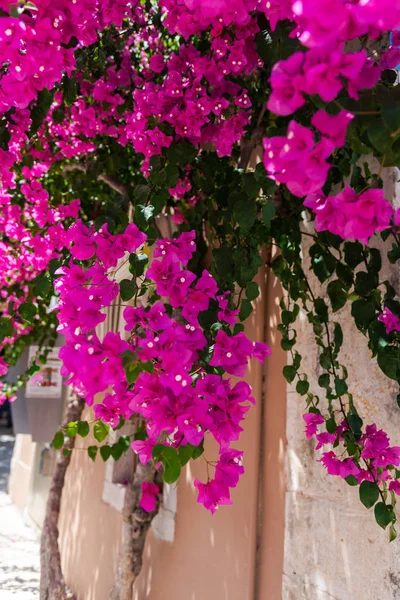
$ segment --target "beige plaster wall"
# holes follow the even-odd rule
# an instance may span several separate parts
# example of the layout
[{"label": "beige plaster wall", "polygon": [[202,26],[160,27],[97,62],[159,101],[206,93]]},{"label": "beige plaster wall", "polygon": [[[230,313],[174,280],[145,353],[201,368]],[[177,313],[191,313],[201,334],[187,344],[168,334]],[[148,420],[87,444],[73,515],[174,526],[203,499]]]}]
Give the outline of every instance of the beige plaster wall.
[{"label": "beige plaster wall", "polygon": [[[286,519],[283,600],[400,600],[400,544],[398,540],[389,545],[387,535],[375,522],[373,512],[364,508],[359,500],[357,488],[352,488],[339,478],[328,476],[321,464],[317,463],[320,453],[314,451],[314,443],[306,440],[301,416],[304,411],[304,401],[291,386],[288,392],[287,436],[288,440],[288,484],[286,496]],[[351,316],[346,309],[337,314],[342,325],[345,341],[340,360],[348,367],[350,379],[349,387],[365,424],[374,422],[388,432],[394,445],[400,445],[400,411],[396,402],[397,386],[382,374],[375,361],[371,360],[367,341],[353,325]],[[310,381],[312,389],[318,393],[317,379],[320,374],[317,350],[313,342],[313,334],[302,313],[296,325],[306,372],[312,375]],[[388,170],[385,176],[387,197],[394,200],[398,174]],[[386,261],[382,278],[388,277],[396,289],[400,291],[398,267],[391,267]],[[312,285],[318,291],[318,282],[314,279]]]},{"label": "beige plaster wall", "polygon": [[[223,507],[213,516],[197,503],[193,481],[196,477],[206,480],[206,463],[200,459],[186,469],[178,484],[178,502],[174,543],[158,541],[150,532],[145,549],[145,566],[135,585],[133,600],[252,600],[256,597],[265,600],[279,600],[282,579],[284,506],[285,392],[280,373],[285,355],[279,348],[279,341],[270,335],[270,342],[277,350],[266,371],[256,362],[251,363],[247,380],[252,385],[257,404],[248,414],[239,447],[245,451],[244,465],[246,472],[237,489],[232,492],[233,506]],[[99,460],[94,463],[88,461],[86,453],[77,451],[73,456],[63,495],[60,535],[63,567],[67,582],[79,600],[108,600],[118,555],[121,519],[119,513],[101,500],[104,477],[104,464]],[[247,324],[247,334],[254,340],[264,340],[267,303],[271,302],[273,310],[269,318],[277,320],[277,302],[273,299],[279,288],[271,278],[267,294],[265,270],[259,276],[262,293],[256,303],[256,309]],[[205,455],[212,460],[216,455],[216,446],[208,442]],[[261,418],[261,409],[266,392],[271,400]],[[260,460],[260,437],[262,433],[264,442],[261,448],[266,460]],[[268,494],[272,497],[271,503],[265,501]],[[86,446],[92,441],[84,440]]]}]

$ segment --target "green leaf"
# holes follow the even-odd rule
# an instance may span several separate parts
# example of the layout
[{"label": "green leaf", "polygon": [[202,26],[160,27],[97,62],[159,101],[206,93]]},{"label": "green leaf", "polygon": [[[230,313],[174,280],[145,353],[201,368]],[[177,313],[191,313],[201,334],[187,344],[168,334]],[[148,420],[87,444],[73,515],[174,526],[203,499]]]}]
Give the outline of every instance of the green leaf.
[{"label": "green leaf", "polygon": [[342,328],[339,323],[335,323],[334,326],[334,339],[335,353],[337,354],[339,351],[343,343],[343,333]]},{"label": "green leaf", "polygon": [[361,243],[357,242],[346,242],[344,245],[345,260],[348,265],[353,269],[359,265],[363,260],[363,247]]},{"label": "green leaf", "polygon": [[258,196],[260,192],[261,187],[256,178],[254,173],[247,173],[242,176],[243,188],[250,200],[254,201]]},{"label": "green leaf", "polygon": [[79,421],[78,424],[77,432],[82,438],[86,437],[89,433],[90,428],[89,427],[89,423],[86,421]]},{"label": "green leaf", "polygon": [[336,394],[340,397],[347,393],[348,389],[348,387],[346,381],[337,377],[335,377],[335,386]]},{"label": "green leaf", "polygon": [[152,196],[152,205],[154,208],[154,212],[153,216],[157,216],[163,209],[170,197],[168,190],[163,188],[157,190]]},{"label": "green leaf", "polygon": [[392,143],[392,140],[389,132],[385,126],[382,119],[378,118],[370,121],[367,131],[369,140],[377,151],[382,154],[389,150]]},{"label": "green leaf", "polygon": [[179,170],[176,166],[172,164],[168,164],[165,168],[166,178],[166,184],[168,188],[174,188],[177,184],[179,177]]},{"label": "green leaf", "polygon": [[190,444],[186,444],[188,445],[183,446],[178,449],[179,458],[181,466],[187,465],[188,461],[192,458],[193,450],[193,446]]},{"label": "green leaf", "polygon": [[127,351],[122,354],[125,373],[129,384],[133,384],[137,379],[142,372],[154,373],[154,367],[153,363],[149,361],[144,363],[142,362],[136,362],[137,358],[135,354],[129,351]]},{"label": "green leaf", "polygon": [[110,427],[102,421],[98,419],[94,425],[93,432],[95,439],[100,443],[104,441],[108,435],[110,430]]},{"label": "green leaf", "polygon": [[119,460],[124,452],[124,448],[123,445],[118,442],[119,443],[114,444],[110,447],[111,451],[111,455],[114,460],[117,461]]},{"label": "green leaf", "polygon": [[372,507],[377,501],[379,497],[379,489],[378,485],[374,482],[367,481],[363,481],[360,485],[359,492],[360,499],[364,506],[368,509]]},{"label": "green leaf", "polygon": [[375,307],[373,299],[360,299],[356,300],[352,303],[351,312],[357,326],[361,330],[365,330],[375,318]]},{"label": "green leaf", "polygon": [[7,317],[0,317],[0,342],[1,342],[7,337],[11,337],[14,333],[14,326],[11,318]]},{"label": "green leaf", "polygon": [[304,380],[301,380],[300,382],[299,380],[296,386],[296,392],[300,395],[305,395],[308,391],[310,386],[308,381]]},{"label": "green leaf", "polygon": [[167,461],[163,461],[164,470],[163,477],[164,481],[168,484],[173,484],[178,480],[181,473],[181,466],[178,455],[176,461],[171,462]]},{"label": "green leaf", "polygon": [[26,372],[27,377],[31,377],[36,373],[40,371],[40,366],[37,365],[35,359],[29,368]]},{"label": "green leaf", "polygon": [[288,383],[291,384],[294,380],[296,376],[297,371],[295,367],[291,365],[286,365],[283,369],[283,374]]},{"label": "green leaf", "polygon": [[389,536],[389,542],[390,542],[394,541],[397,537],[397,535],[398,535],[394,524],[392,523],[391,527],[390,525]]},{"label": "green leaf", "polygon": [[181,463],[180,458],[175,448],[161,444],[157,444],[152,451],[152,457],[155,464],[161,461],[164,469],[163,476],[164,481],[169,484],[176,482],[180,475],[181,471]]},{"label": "green leaf", "polygon": [[103,461],[107,461],[110,456],[111,456],[112,450],[111,446],[107,445],[104,445],[100,447],[100,454],[103,460]]},{"label": "green leaf", "polygon": [[264,181],[267,177],[267,173],[265,168],[263,162],[259,162],[256,166],[254,173],[254,177],[258,183],[263,183]]},{"label": "green leaf", "polygon": [[257,205],[255,201],[249,201],[248,197],[244,195],[240,195],[240,199],[236,200],[233,209],[233,218],[238,224],[242,229],[249,230],[254,224],[256,219],[257,213]]},{"label": "green leaf", "polygon": [[334,257],[318,244],[313,244],[315,245],[311,246],[309,251],[311,259],[311,265],[314,272],[322,284],[325,281],[334,273],[336,266],[336,261]]},{"label": "green leaf", "polygon": [[348,484],[348,485],[352,486],[356,486],[358,485],[358,481],[356,477],[354,475],[350,475],[346,477],[345,480]]},{"label": "green leaf", "polygon": [[148,257],[145,253],[141,253],[137,254],[135,253],[131,253],[129,259],[130,266],[130,270],[136,277],[140,277],[143,275],[148,262]]},{"label": "green leaf", "polygon": [[357,436],[361,435],[362,431],[361,430],[363,423],[362,419],[356,414],[349,414],[347,418],[349,425],[351,429],[356,435]]},{"label": "green leaf", "polygon": [[193,461],[199,458],[204,452],[204,439],[199,446],[195,447],[193,447],[192,454]]},{"label": "green leaf", "polygon": [[150,188],[149,186],[144,184],[140,184],[135,187],[133,193],[134,200],[134,204],[140,206],[145,207],[146,204],[150,194]]},{"label": "green leaf", "polygon": [[349,290],[353,284],[353,270],[349,266],[342,263],[338,262],[336,266],[336,273],[338,277],[341,281],[344,289]]},{"label": "green leaf", "polygon": [[393,105],[388,104],[381,106],[381,113],[384,121],[386,125],[391,132],[398,132],[400,128],[400,111],[396,103],[392,104]]},{"label": "green leaf", "polygon": [[52,445],[54,449],[59,450],[63,447],[64,443],[64,433],[60,431],[57,431],[54,436],[53,440],[52,441]]},{"label": "green leaf", "polygon": [[230,281],[232,276],[233,264],[232,250],[228,245],[224,245],[219,248],[215,248],[212,252],[215,266],[218,277],[224,281]]},{"label": "green leaf", "polygon": [[388,252],[387,256],[391,264],[395,264],[400,258],[400,246],[396,244],[393,244],[392,246],[392,250]]},{"label": "green leaf", "polygon": [[250,315],[252,313],[253,309],[251,302],[249,300],[243,299],[245,300],[242,300],[240,309],[239,318],[241,321],[245,321]]},{"label": "green leaf", "polygon": [[378,349],[377,360],[378,364],[381,369],[386,376],[396,381],[400,381],[400,348],[396,346],[388,346]]},{"label": "green leaf", "polygon": [[342,283],[340,280],[336,280],[329,283],[327,287],[327,291],[332,307],[333,312],[337,312],[339,310],[344,307],[347,301],[347,293],[343,289]]},{"label": "green leaf", "polygon": [[30,323],[33,323],[37,312],[37,308],[36,307],[33,303],[25,302],[19,306],[18,311],[20,316],[26,321]]},{"label": "green leaf", "polygon": [[318,378],[318,385],[323,388],[326,389],[328,389],[330,385],[330,375],[327,373],[323,374]]},{"label": "green leaf", "polygon": [[326,304],[322,298],[317,298],[314,304],[315,310],[318,316],[320,316],[323,321],[326,322],[328,321],[328,308]]},{"label": "green leaf", "polygon": [[54,97],[54,93],[46,89],[48,88],[44,88],[38,92],[37,100],[31,111],[31,117],[32,123],[30,128],[29,135],[31,137],[37,133],[49,111],[51,105]]},{"label": "green leaf", "polygon": [[331,417],[331,418],[327,420],[325,424],[326,426],[327,432],[333,434],[331,433],[335,433],[337,429],[337,425],[334,417]]},{"label": "green leaf", "polygon": [[259,296],[260,292],[258,284],[255,282],[250,282],[246,288],[246,297],[249,301],[253,301],[254,300]]},{"label": "green leaf", "polygon": [[167,157],[170,162],[174,164],[177,164],[183,167],[192,162],[196,157],[198,153],[198,149],[187,140],[183,140],[182,142],[178,143],[173,143],[167,150]]},{"label": "green leaf", "polygon": [[374,274],[378,274],[382,267],[382,258],[381,253],[378,249],[374,248],[370,248],[369,250],[370,256],[368,263],[368,272]]},{"label": "green leaf", "polygon": [[71,106],[75,102],[77,98],[78,88],[77,82],[74,76],[68,77],[65,75],[62,82],[63,94],[63,100],[66,106]]},{"label": "green leaf", "polygon": [[64,106],[62,106],[52,111],[52,118],[53,122],[57,124],[61,124],[64,120],[65,116],[65,110]]},{"label": "green leaf", "polygon": [[11,138],[11,135],[7,127],[7,122],[5,119],[0,125],[0,148],[6,151],[8,150],[9,142]]},{"label": "green leaf", "polygon": [[356,277],[355,288],[355,292],[361,296],[367,296],[378,286],[379,282],[378,276],[374,273],[362,272],[357,272]]},{"label": "green leaf", "polygon": [[88,454],[91,460],[95,461],[96,455],[97,457],[98,448],[99,447],[95,446],[91,445],[93,446],[89,446],[87,450],[88,450]]},{"label": "green leaf", "polygon": [[262,211],[264,224],[269,228],[271,226],[271,222],[274,217],[275,217],[276,213],[276,209],[274,203],[270,198],[264,206],[263,204]]},{"label": "green leaf", "polygon": [[65,430],[65,434],[71,439],[75,437],[78,431],[78,422],[69,422]]},{"label": "green leaf", "polygon": [[386,505],[382,502],[379,502],[374,509],[375,519],[378,524],[382,529],[386,529],[389,524],[395,519],[395,516],[392,505]]},{"label": "green leaf", "polygon": [[157,444],[153,447],[152,452],[152,458],[155,464],[161,461],[163,454],[165,446],[162,444]]},{"label": "green leaf", "polygon": [[350,441],[347,441],[345,444],[347,452],[348,452],[349,456],[353,456],[357,453],[358,447],[356,444]]},{"label": "green leaf", "polygon": [[120,283],[119,285],[120,289],[120,295],[122,300],[124,301],[128,301],[132,299],[135,295],[138,289],[136,284],[134,280],[123,279]]},{"label": "green leaf", "polygon": [[35,296],[39,296],[43,298],[46,298],[52,289],[52,285],[50,280],[45,276],[38,276],[34,281],[33,287],[33,291]]}]

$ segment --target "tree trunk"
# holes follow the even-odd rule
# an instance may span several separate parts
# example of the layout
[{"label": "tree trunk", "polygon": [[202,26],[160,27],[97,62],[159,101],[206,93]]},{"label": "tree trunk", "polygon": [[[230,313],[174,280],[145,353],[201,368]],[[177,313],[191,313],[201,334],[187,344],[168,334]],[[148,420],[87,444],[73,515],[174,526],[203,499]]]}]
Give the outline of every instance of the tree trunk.
[{"label": "tree trunk", "polygon": [[146,481],[155,481],[162,490],[162,479],[152,463],[144,466],[137,460],[133,479],[127,488],[123,512],[122,545],[118,561],[118,566],[116,576],[116,582],[110,595],[110,600],[133,600],[133,585],[142,568],[143,562],[143,554],[146,537],[152,521],[158,512],[160,502],[158,497],[156,510],[150,513],[145,512],[139,505],[141,494],[142,483]]},{"label": "tree trunk", "polygon": [[[40,600],[71,600],[72,596],[68,595],[61,567],[61,558],[58,543],[59,532],[58,525],[62,494],[67,469],[71,459],[71,452],[64,454],[60,452],[58,456],[50,490],[47,502],[45,518],[42,531],[40,553],[41,572],[40,585]],[[69,422],[79,420],[81,416],[85,403],[83,399],[74,397],[69,401],[63,424],[64,428]],[[67,438],[64,448],[72,450],[76,438]]]}]

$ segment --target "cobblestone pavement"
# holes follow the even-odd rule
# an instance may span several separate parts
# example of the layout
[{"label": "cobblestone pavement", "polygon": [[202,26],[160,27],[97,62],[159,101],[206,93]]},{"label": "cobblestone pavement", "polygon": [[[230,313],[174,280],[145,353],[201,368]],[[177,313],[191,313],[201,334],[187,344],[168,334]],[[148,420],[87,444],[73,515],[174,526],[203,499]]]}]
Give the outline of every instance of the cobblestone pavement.
[{"label": "cobblestone pavement", "polygon": [[9,432],[10,430],[0,427],[0,596],[1,600],[39,600],[39,535],[37,530],[26,525],[21,514],[13,504],[7,493],[8,481],[14,438]]}]

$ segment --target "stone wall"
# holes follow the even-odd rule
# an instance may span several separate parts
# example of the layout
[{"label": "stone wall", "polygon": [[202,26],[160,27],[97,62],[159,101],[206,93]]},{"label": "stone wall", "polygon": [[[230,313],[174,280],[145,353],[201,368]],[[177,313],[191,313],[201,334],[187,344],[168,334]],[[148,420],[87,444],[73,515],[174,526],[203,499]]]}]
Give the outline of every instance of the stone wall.
[{"label": "stone wall", "polygon": [[[304,424],[301,416],[304,411],[304,399],[297,395],[293,386],[289,386],[287,400],[288,476],[286,498],[285,553],[282,599],[287,600],[400,600],[400,540],[389,544],[387,535],[375,522],[373,509],[367,510],[359,501],[358,490],[337,477],[328,476],[323,466],[317,462],[321,452],[314,452],[315,443],[306,439],[303,432]],[[355,327],[349,310],[345,308],[338,313],[338,320],[342,324],[345,342],[339,358],[349,368],[349,387],[364,423],[375,423],[388,432],[393,445],[400,445],[400,410],[396,404],[397,386],[383,375],[368,349],[367,340]],[[320,372],[317,348],[314,343],[312,331],[304,314],[300,314],[297,326],[300,353],[303,357],[306,372],[310,374],[311,389],[320,394],[317,382]],[[396,205],[400,204],[399,171],[387,168],[384,178],[387,197]],[[398,266],[391,266],[385,260],[382,274],[400,291]],[[311,284],[318,291],[320,284],[314,277]]]}]

